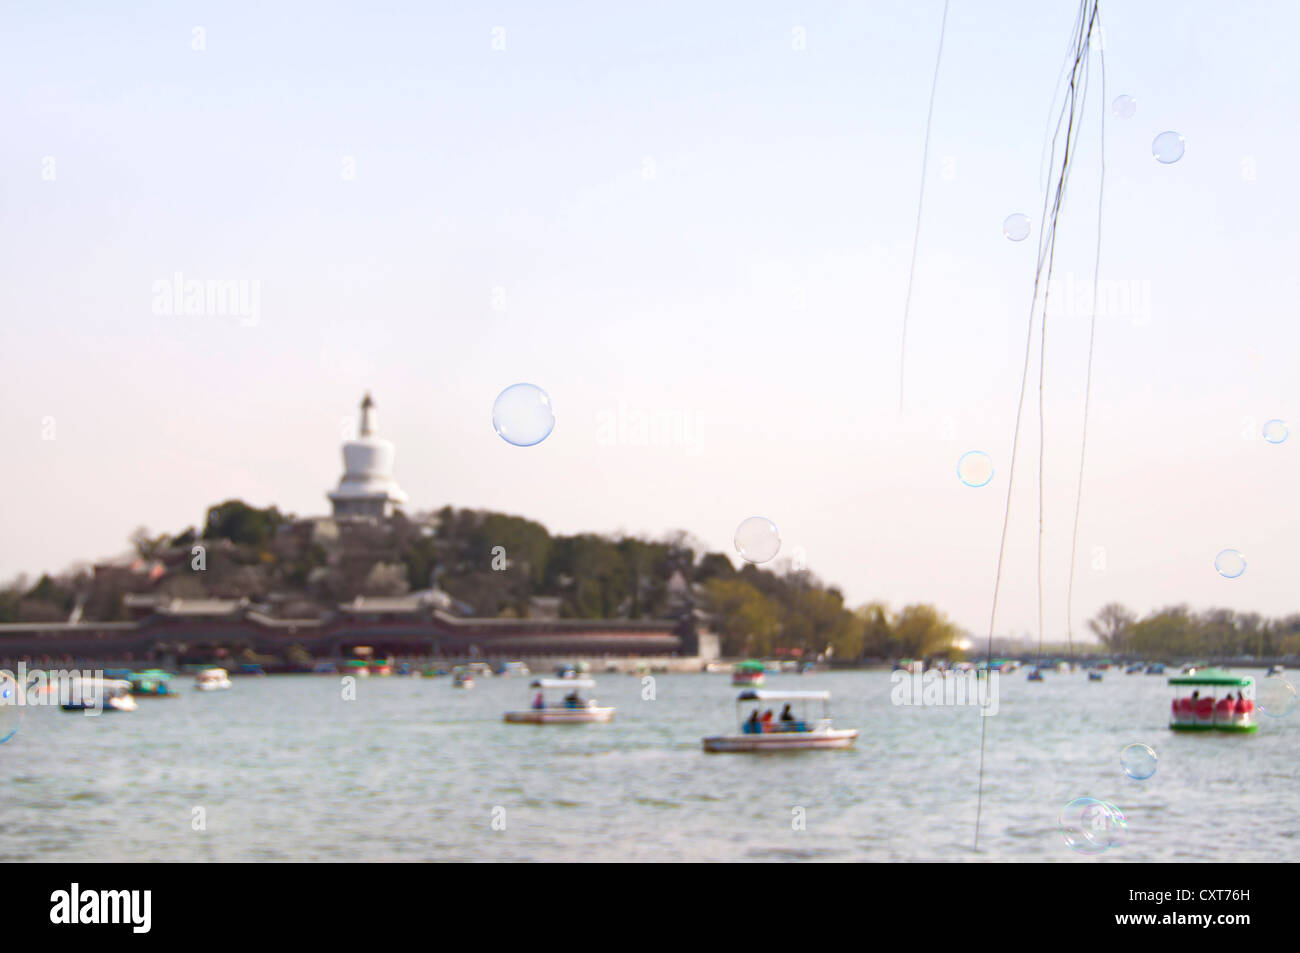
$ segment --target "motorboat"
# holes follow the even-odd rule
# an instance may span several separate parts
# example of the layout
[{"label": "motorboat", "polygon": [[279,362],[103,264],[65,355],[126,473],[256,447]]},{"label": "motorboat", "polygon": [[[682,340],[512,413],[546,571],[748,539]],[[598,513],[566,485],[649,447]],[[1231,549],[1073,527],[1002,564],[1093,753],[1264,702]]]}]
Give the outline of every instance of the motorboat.
[{"label": "motorboat", "polygon": [[[786,691],[746,690],[737,697],[738,733],[703,738],[702,745],[705,752],[762,752],[819,749],[840,749],[852,747],[859,734],[857,729],[838,729],[833,726],[829,711],[830,691]],[[768,703],[785,705],[781,718],[773,721],[771,707],[763,716],[758,710]],[[820,702],[820,716],[814,719],[808,716],[808,707]],[[791,707],[797,703],[800,708],[800,717],[795,717]]]},{"label": "motorboat", "polygon": [[[568,724],[602,722],[610,722],[615,712],[614,707],[600,707],[594,697],[581,697],[582,689],[593,690],[597,684],[592,678],[571,678],[539,679],[532,682],[530,688],[536,690],[530,709],[505,711],[504,721],[513,724]],[[567,692],[558,703],[547,694],[558,691]]]}]

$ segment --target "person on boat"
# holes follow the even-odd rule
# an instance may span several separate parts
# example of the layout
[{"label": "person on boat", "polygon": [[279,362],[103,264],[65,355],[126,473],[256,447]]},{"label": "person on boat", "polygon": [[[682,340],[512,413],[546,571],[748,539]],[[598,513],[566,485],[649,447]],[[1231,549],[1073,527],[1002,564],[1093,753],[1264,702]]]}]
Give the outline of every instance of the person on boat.
[{"label": "person on boat", "polygon": [[565,696],[564,700],[567,707],[572,708],[578,708],[578,694],[576,689]]},{"label": "person on boat", "polygon": [[746,733],[760,733],[762,729],[761,726],[758,709],[754,708],[751,712],[750,716],[746,723],[745,728]]},{"label": "person on boat", "polygon": [[536,695],[533,701],[533,708],[541,710],[545,707],[543,691],[539,691]]},{"label": "person on boat", "polygon": [[769,710],[765,711],[761,719],[761,729],[764,733],[772,730],[773,712],[770,708]]},{"label": "person on boat", "polygon": [[789,723],[795,721],[790,704],[786,703],[780,716],[780,721],[784,723]]}]

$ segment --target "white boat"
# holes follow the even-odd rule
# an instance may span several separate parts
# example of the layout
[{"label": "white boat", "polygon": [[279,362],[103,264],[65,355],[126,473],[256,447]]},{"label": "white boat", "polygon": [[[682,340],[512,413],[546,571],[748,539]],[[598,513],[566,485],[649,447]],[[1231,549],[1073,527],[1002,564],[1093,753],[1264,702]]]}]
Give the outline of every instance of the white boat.
[{"label": "white boat", "polygon": [[81,711],[92,710],[129,712],[137,710],[138,705],[131,691],[131,683],[125,680],[107,679],[87,680],[75,679],[68,694],[67,701],[59,706],[65,711]]},{"label": "white boat", "polygon": [[228,672],[223,668],[210,668],[197,673],[195,681],[195,689],[202,691],[210,691],[225,690],[232,687]]},{"label": "white boat", "polygon": [[[612,707],[600,707],[594,698],[582,698],[581,689],[594,689],[596,684],[594,680],[586,678],[558,678],[554,679],[540,679],[531,683],[531,688],[538,689],[530,709],[507,711],[504,715],[505,722],[515,724],[568,724],[602,722],[610,722],[616,710]],[[558,704],[547,697],[547,693],[561,690],[567,693]]]},{"label": "white boat", "polygon": [[[705,737],[702,741],[705,752],[759,752],[816,749],[842,749],[852,747],[859,733],[857,729],[838,729],[833,726],[829,711],[830,692],[824,691],[788,691],[746,690],[737,698],[737,713],[740,729],[738,734]],[[766,721],[759,716],[759,709],[767,702],[786,703],[781,720],[771,720],[772,710],[768,709]],[[816,702],[821,702],[821,717],[814,720],[807,717],[808,705]],[[791,710],[793,703],[800,703],[801,717],[796,718]],[[744,712],[749,705],[754,705],[747,718]]]},{"label": "white boat", "polygon": [[473,674],[466,670],[458,669],[453,672],[452,688],[471,689],[474,687],[475,681]]}]

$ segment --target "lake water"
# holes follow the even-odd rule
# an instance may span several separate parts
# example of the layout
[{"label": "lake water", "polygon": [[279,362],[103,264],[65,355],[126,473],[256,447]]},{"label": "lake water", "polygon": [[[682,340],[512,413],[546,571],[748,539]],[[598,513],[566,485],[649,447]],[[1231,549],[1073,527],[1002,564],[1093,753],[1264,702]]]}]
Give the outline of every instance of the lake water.
[{"label": "lake water", "polygon": [[[0,747],[0,860],[185,861],[542,861],[579,860],[1062,861],[1300,861],[1300,712],[1279,720],[1263,717],[1258,735],[1174,734],[1166,726],[1171,691],[1163,677],[1111,673],[1099,684],[1076,672],[1028,684],[1022,670],[999,680],[1000,713],[988,720],[984,809],[979,851],[973,851],[981,718],[976,708],[910,708],[891,705],[888,671],[769,676],[767,688],[829,689],[837,724],[863,731],[855,750],[756,755],[702,753],[701,736],[735,730],[735,691],[726,675],[655,675],[653,700],[643,700],[639,677],[598,674],[597,698],[619,709],[613,723],[570,726],[505,725],[501,712],[529,704],[526,679],[486,678],[470,691],[452,689],[448,679],[372,678],[356,682],[357,700],[344,701],[338,677],[300,676],[237,679],[230,692],[196,693],[189,678],[176,678],[182,699],[140,699],[137,713],[92,716],[29,708],[17,736]],[[1060,835],[1057,817],[1079,795],[1109,800],[1128,816],[1127,841],[1097,857],[1075,854]],[[1160,756],[1156,775],[1139,783],[1121,773],[1119,751],[1133,741],[1151,745]]]}]

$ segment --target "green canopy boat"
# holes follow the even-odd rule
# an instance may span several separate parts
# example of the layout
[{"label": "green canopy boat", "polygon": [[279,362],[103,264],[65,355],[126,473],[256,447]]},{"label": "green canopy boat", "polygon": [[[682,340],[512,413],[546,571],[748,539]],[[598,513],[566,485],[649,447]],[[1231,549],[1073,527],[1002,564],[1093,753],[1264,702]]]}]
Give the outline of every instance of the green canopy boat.
[{"label": "green canopy boat", "polygon": [[1221,731],[1239,733],[1253,733],[1258,731],[1253,698],[1244,697],[1243,689],[1250,689],[1253,697],[1254,678],[1238,676],[1219,668],[1197,668],[1193,673],[1169,677],[1168,682],[1171,686],[1187,686],[1193,690],[1189,695],[1175,698],[1172,703],[1170,729],[1177,731]]},{"label": "green canopy boat", "polygon": [[737,663],[733,667],[732,684],[754,687],[761,686],[764,682],[765,665],[760,661],[753,658]]},{"label": "green canopy boat", "polygon": [[130,682],[132,694],[142,697],[178,697],[179,693],[175,692],[170,685],[171,673],[158,669],[151,669],[142,671],[129,673],[128,681]]}]

